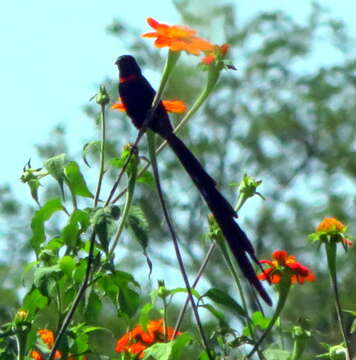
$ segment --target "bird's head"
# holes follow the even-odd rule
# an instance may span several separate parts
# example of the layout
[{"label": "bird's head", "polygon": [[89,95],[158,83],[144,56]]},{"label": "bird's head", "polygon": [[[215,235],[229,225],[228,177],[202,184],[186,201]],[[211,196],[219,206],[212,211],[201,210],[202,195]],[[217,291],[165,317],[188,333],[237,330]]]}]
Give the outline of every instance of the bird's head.
[{"label": "bird's head", "polygon": [[125,77],[134,74],[140,74],[141,70],[134,57],[130,55],[123,55],[119,57],[118,58],[115,63],[118,67],[120,74],[121,77]]}]

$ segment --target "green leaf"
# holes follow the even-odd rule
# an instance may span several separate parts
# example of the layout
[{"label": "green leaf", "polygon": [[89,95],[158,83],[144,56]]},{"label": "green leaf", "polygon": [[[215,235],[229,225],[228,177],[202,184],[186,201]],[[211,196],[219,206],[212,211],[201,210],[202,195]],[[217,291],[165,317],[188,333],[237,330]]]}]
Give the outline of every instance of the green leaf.
[{"label": "green leaf", "polygon": [[266,360],[288,360],[288,359],[291,355],[291,353],[287,351],[278,349],[267,349],[267,350],[263,352],[263,353],[266,358]]},{"label": "green leaf", "polygon": [[58,263],[60,268],[63,272],[65,274],[70,277],[72,276],[72,273],[76,265],[76,261],[70,256],[63,256],[59,261]]},{"label": "green leaf", "polygon": [[90,166],[87,160],[86,156],[90,150],[95,149],[99,152],[100,151],[100,147],[101,143],[100,141],[91,141],[93,142],[86,143],[83,148],[82,152],[83,160],[88,167],[90,167]]},{"label": "green leaf", "polygon": [[76,283],[80,283],[83,281],[85,273],[86,273],[87,266],[87,262],[86,259],[81,259],[74,270],[73,274],[73,278]]},{"label": "green leaf", "polygon": [[95,291],[91,291],[87,300],[85,315],[85,319],[89,322],[91,322],[95,321],[102,308],[102,302],[100,298],[96,292]]},{"label": "green leaf", "polygon": [[23,309],[28,311],[30,313],[28,314],[33,314],[38,310],[43,308],[47,305],[48,299],[47,297],[42,295],[40,291],[35,288],[25,296],[22,307]]},{"label": "green leaf", "polygon": [[127,220],[127,224],[128,226],[132,231],[135,236],[136,239],[140,244],[145,251],[147,247],[149,240],[148,235],[148,231],[149,229],[147,220],[141,208],[136,206],[131,206],[129,214]]},{"label": "green leaf", "polygon": [[354,319],[351,327],[350,332],[352,335],[355,331],[356,333],[356,319]]},{"label": "green leaf", "polygon": [[228,327],[228,325],[223,313],[217,310],[213,305],[209,304],[203,304],[198,306],[207,309],[220,323],[222,325],[225,327]]},{"label": "green leaf", "polygon": [[139,295],[136,291],[132,290],[130,286],[140,287],[139,285],[135,280],[131,274],[125,272],[119,271],[114,271],[116,272],[112,275],[112,279],[119,289],[119,293],[117,299],[119,303],[120,311],[126,315],[131,318],[136,312],[138,308],[139,304]]},{"label": "green leaf", "polygon": [[48,201],[42,208],[35,213],[32,219],[31,225],[32,231],[32,236],[30,240],[30,244],[37,253],[39,249],[41,244],[46,240],[45,233],[44,225],[45,221],[49,220],[54,213],[58,211],[63,210],[63,207],[60,201],[61,200],[57,198]]},{"label": "green leaf", "polygon": [[76,162],[72,161],[66,165],[64,169],[67,179],[67,183],[68,185],[71,189],[73,193],[79,196],[90,198],[94,197],[89,190],[85,181],[84,177],[80,171],[79,165]]},{"label": "green leaf", "polygon": [[109,240],[111,236],[115,229],[115,219],[117,216],[117,207],[113,208],[109,206],[102,208],[98,208],[91,217],[91,221],[94,226],[95,231],[99,238],[100,243],[105,252],[109,251],[108,250]]},{"label": "green leaf", "polygon": [[64,194],[63,187],[63,183],[65,176],[64,174],[64,170],[65,154],[62,154],[55,156],[45,161],[44,166],[50,175],[51,175],[56,179],[59,184],[62,194]]},{"label": "green leaf", "polygon": [[267,317],[266,317],[259,311],[253,313],[251,319],[254,325],[257,326],[258,326],[263,330],[267,328],[271,319]]},{"label": "green leaf", "polygon": [[41,293],[47,295],[55,284],[59,279],[61,277],[62,271],[59,265],[52,265],[54,266],[42,267],[37,268],[34,274],[34,284],[39,290],[40,288]]},{"label": "green leaf", "polygon": [[193,341],[193,337],[187,333],[183,333],[174,340],[167,343],[162,343],[154,344],[144,351],[144,360],[147,359],[147,360],[151,357],[157,360],[179,360],[184,350],[191,341]]},{"label": "green leaf", "polygon": [[216,288],[213,288],[209,290],[203,295],[203,297],[207,297],[209,298],[216,303],[220,305],[222,305],[226,307],[237,314],[237,315],[245,317],[247,316],[244,310],[233,298],[223,291]]},{"label": "green leaf", "polygon": [[119,169],[123,167],[126,161],[126,158],[119,158],[115,157],[117,158],[111,158],[109,162],[111,166],[115,168],[119,168]]},{"label": "green leaf", "polygon": [[139,318],[139,322],[144,330],[146,327],[150,319],[149,316],[149,314],[153,308],[153,306],[151,303],[147,303],[141,308]]},{"label": "green leaf", "polygon": [[37,204],[39,204],[38,195],[38,189],[40,185],[40,184],[39,180],[35,178],[36,179],[31,179],[27,182],[30,188],[31,195],[34,200],[35,200]]},{"label": "green leaf", "polygon": [[138,308],[140,297],[139,299],[139,294],[131,289],[127,286],[121,286],[119,290],[118,300],[120,308],[120,311],[126,314],[130,318],[132,318],[135,314]]},{"label": "green leaf", "polygon": [[147,170],[145,170],[136,180],[137,182],[152,186],[153,184],[154,186],[154,178],[152,174],[152,173]]}]

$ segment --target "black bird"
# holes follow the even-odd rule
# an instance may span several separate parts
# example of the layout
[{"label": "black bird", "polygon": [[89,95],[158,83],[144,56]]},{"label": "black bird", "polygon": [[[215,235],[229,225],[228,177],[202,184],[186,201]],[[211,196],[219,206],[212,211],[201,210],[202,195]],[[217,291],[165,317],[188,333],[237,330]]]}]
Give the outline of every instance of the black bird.
[{"label": "black bird", "polygon": [[[236,222],[237,215],[234,209],[221,193],[217,190],[215,181],[204,169],[199,161],[179,138],[175,135],[167,113],[161,101],[160,102],[147,126],[156,133],[165,139],[180,161],[198,189],[216,220],[224,236],[227,241],[236,260],[242,272],[249,281],[256,289],[265,302],[270,305],[272,304],[271,300],[255,273],[247,254],[258,264],[254,248],[244,232]],[[155,96],[155,91],[147,80],[142,74],[141,70],[134,57],[129,55],[124,55],[119,57],[115,63],[118,67],[119,71],[119,94],[128,114],[136,128],[141,129],[151,109],[153,100]]]}]

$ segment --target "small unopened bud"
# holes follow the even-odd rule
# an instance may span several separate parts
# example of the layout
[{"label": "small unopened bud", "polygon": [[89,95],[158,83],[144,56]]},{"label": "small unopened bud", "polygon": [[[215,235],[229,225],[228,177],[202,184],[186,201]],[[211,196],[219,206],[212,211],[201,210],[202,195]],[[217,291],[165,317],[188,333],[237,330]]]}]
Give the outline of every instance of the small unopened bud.
[{"label": "small unopened bud", "polygon": [[15,315],[15,317],[14,319],[16,324],[18,324],[22,323],[27,319],[28,315],[28,311],[23,309],[19,309]]},{"label": "small unopened bud", "polygon": [[110,98],[106,90],[105,86],[100,86],[99,92],[97,94],[95,98],[96,99],[96,103],[102,106],[103,106],[107,105],[110,101]]}]

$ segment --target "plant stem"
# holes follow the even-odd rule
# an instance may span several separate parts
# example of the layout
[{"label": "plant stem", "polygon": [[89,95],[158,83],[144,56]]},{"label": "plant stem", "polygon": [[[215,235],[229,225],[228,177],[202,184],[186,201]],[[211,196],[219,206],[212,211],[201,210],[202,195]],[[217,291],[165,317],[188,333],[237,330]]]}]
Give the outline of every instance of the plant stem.
[{"label": "plant stem", "polygon": [[339,293],[338,288],[337,280],[336,261],[336,251],[337,243],[334,241],[330,241],[325,245],[327,257],[329,273],[333,289],[334,294],[336,311],[341,333],[345,344],[346,350],[346,360],[352,360],[352,352],[351,345],[348,340],[345,327],[343,321],[342,316],[342,312]]},{"label": "plant stem", "polygon": [[270,332],[281,313],[283,309],[287,299],[291,285],[291,280],[289,276],[283,276],[279,285],[279,296],[278,301],[275,312],[267,327],[261,337],[247,356],[247,358],[249,358],[253,355],[255,351],[257,351],[260,345],[266,337]]},{"label": "plant stem", "polygon": [[109,253],[109,258],[111,258],[119,240],[125,225],[129,212],[132,202],[135,186],[137,174],[137,167],[136,165],[134,171],[131,175],[129,181],[125,204],[124,207],[122,214],[120,217],[120,223],[116,232],[114,236],[114,240],[110,250]]},{"label": "plant stem", "polygon": [[83,296],[85,292],[90,276],[92,263],[93,263],[93,259],[95,239],[96,235],[94,230],[91,235],[90,244],[87,265],[85,276],[83,281],[73,302],[71,307],[64,319],[59,331],[57,335],[53,346],[47,360],[53,360],[55,352],[58,347],[63,336],[68,327]]},{"label": "plant stem", "polygon": [[[208,263],[210,258],[215,250],[216,246],[215,242],[211,244],[205,257],[195,278],[191,286],[193,290],[197,285]],[[190,299],[189,296],[187,296],[184,304],[178,316],[174,330],[173,336],[172,337],[174,338],[180,327],[188,305]]]},{"label": "plant stem", "polygon": [[148,130],[147,133],[149,153],[150,155],[151,161],[159,199],[163,212],[165,219],[166,220],[173,243],[179,265],[181,273],[185,283],[197,324],[198,328],[203,344],[205,350],[210,360],[213,360],[203,328],[200,319],[195,302],[193,296],[192,291],[184,265],[183,260],[181,255],[177,238],[175,231],[170,218],[168,210],[166,206],[160,182],[156,158],[155,153],[155,134],[150,130]]},{"label": "plant stem", "polygon": [[95,196],[94,201],[94,207],[98,207],[97,206],[99,199],[104,173],[105,150],[106,134],[106,128],[105,109],[105,105],[101,105],[101,113],[100,117],[101,129],[101,138],[100,159],[100,166],[98,182]]}]

